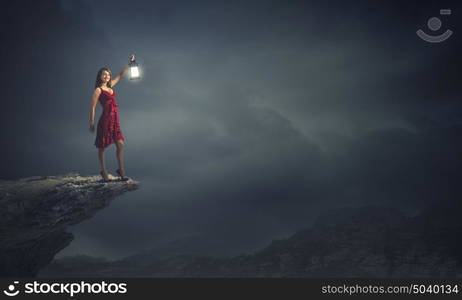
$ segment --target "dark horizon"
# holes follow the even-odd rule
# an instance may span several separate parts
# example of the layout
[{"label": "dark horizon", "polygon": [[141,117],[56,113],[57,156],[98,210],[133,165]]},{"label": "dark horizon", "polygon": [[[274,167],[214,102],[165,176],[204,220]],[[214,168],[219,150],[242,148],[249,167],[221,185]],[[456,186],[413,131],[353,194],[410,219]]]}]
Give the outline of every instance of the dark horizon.
[{"label": "dark horizon", "polygon": [[[116,259],[179,240],[189,245],[210,240],[210,249],[218,253],[234,254],[260,248],[275,238],[285,237],[311,225],[317,215],[326,208],[357,207],[376,204],[390,206],[412,215],[431,204],[452,202],[460,198],[461,143],[462,126],[460,94],[461,47],[460,2],[437,2],[345,3],[341,1],[237,1],[230,3],[207,1],[200,4],[183,1],[25,1],[7,1],[2,12],[2,52],[6,65],[2,74],[4,96],[0,112],[2,172],[0,179],[9,180],[38,175],[54,175],[75,172],[85,175],[97,175],[99,168],[93,134],[88,131],[89,108],[97,70],[106,65],[116,76],[120,71],[134,53],[143,71],[143,78],[135,83],[124,77],[116,87],[122,130],[126,138],[125,159],[127,174],[142,183],[140,190],[122,196],[93,218],[72,228],[76,239],[56,257],[80,254]],[[439,45],[427,43],[417,37],[416,29],[427,29],[427,21],[445,8],[452,9],[452,16],[442,16],[442,31],[450,28],[455,34]],[[113,144],[106,153],[106,162],[112,175],[117,168]],[[102,111],[98,103],[96,121]]]}]

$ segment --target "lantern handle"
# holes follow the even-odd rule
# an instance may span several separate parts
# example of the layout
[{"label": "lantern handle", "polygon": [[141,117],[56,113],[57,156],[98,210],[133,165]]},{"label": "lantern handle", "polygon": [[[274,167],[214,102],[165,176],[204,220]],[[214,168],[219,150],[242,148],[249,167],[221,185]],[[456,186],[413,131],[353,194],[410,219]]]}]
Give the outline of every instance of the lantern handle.
[{"label": "lantern handle", "polygon": [[130,58],[130,62],[134,62],[135,60],[135,55],[131,55]]}]

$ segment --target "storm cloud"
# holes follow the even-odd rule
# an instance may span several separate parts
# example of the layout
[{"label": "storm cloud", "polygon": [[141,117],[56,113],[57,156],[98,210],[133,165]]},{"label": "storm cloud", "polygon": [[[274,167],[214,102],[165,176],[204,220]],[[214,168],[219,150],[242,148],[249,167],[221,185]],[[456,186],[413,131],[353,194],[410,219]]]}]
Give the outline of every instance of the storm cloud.
[{"label": "storm cloud", "polygon": [[[107,65],[116,75],[134,52],[142,68],[143,78],[138,83],[123,79],[116,88],[122,130],[126,138],[125,157],[128,175],[142,182],[141,190],[120,198],[94,218],[73,228],[76,239],[60,256],[80,253],[115,258],[191,236],[191,243],[204,243],[210,252],[228,254],[255,250],[274,238],[286,236],[311,224],[323,208],[387,203],[412,214],[429,203],[451,201],[460,196],[459,179],[461,145],[460,90],[460,39],[456,34],[440,45],[428,44],[416,37],[415,31],[442,8],[459,9],[458,3],[344,3],[340,1],[247,1],[190,3],[186,1],[45,1],[47,8],[25,0],[24,10],[16,10],[20,4],[8,4],[4,39],[9,47],[1,52],[9,57],[8,67],[13,73],[1,74],[5,87],[2,113],[2,179],[73,172],[95,174],[99,172],[94,137],[88,130],[88,113],[97,69]],[[443,20],[443,29],[461,30],[454,15]],[[111,148],[105,155],[110,171],[116,168],[115,149]]]}]

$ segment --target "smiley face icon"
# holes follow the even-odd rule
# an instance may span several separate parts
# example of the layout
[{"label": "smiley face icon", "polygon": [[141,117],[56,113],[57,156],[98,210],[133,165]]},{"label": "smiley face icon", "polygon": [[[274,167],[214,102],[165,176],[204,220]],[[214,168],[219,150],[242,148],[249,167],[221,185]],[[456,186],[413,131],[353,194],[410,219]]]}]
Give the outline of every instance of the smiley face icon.
[{"label": "smiley face icon", "polygon": [[14,284],[10,284],[8,287],[8,289],[3,291],[5,295],[9,296],[12,297],[10,296],[15,296],[19,294],[19,290],[16,290],[15,292],[15,284],[17,284],[20,282],[18,281],[14,281]]},{"label": "smiley face icon", "polygon": [[[453,33],[451,30],[447,30],[441,34],[439,35],[430,35],[424,32],[424,31],[420,29],[415,33],[423,40],[432,43],[439,43],[444,41],[448,39]],[[442,23],[440,19],[436,17],[433,17],[428,20],[427,25],[430,30],[434,31],[438,31],[441,27]],[[440,12],[441,15],[449,15],[451,14],[451,10],[449,9],[441,9]]]}]

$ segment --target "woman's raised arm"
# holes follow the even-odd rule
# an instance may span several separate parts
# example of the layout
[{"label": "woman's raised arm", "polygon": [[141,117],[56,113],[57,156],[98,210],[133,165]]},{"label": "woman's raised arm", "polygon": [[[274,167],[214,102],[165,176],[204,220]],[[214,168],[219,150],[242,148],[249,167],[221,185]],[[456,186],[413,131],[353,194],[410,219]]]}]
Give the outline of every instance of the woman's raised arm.
[{"label": "woman's raised arm", "polygon": [[130,65],[126,65],[122,71],[113,79],[111,81],[111,87],[114,87],[118,82],[124,75],[128,70],[129,66]]},{"label": "woman's raised arm", "polygon": [[[124,68],[115,78],[111,80],[111,87],[115,86],[118,82],[124,75],[128,70],[129,68],[129,64],[124,67]],[[131,55],[129,59],[131,63],[132,62],[135,61],[135,55]]]}]

